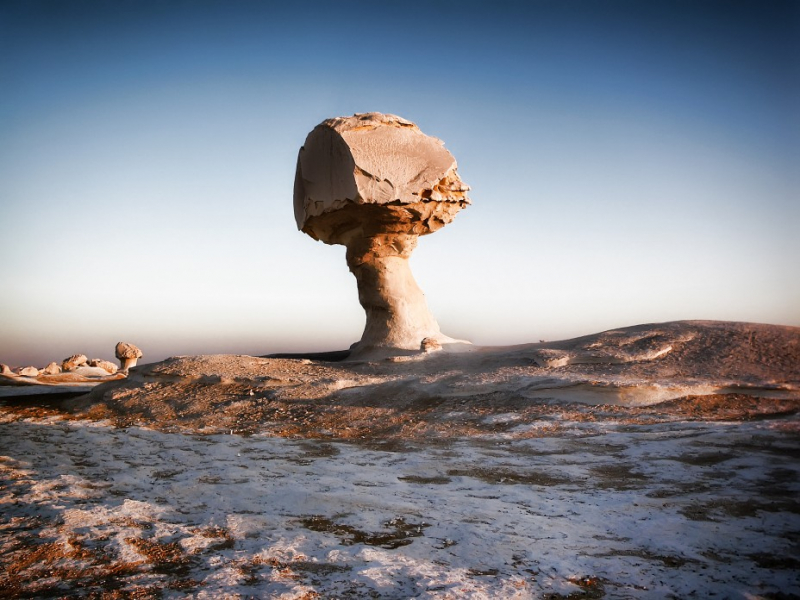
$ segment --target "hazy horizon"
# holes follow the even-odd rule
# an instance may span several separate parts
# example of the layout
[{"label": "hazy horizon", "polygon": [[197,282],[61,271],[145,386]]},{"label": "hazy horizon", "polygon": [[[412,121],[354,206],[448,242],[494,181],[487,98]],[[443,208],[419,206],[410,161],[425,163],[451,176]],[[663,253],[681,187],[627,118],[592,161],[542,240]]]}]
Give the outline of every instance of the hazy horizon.
[{"label": "hazy horizon", "polygon": [[146,363],[172,355],[219,352],[253,354],[343,349],[360,338],[365,318],[341,246],[326,246],[297,231],[291,208],[296,155],[310,129],[327,117],[374,111],[398,114],[443,141],[456,158],[473,203],[443,230],[421,239],[410,265],[444,333],[487,346],[569,338],[618,327],[674,320],[729,320],[800,326],[800,197],[800,4],[793,2],[601,2],[567,1],[370,4],[357,2],[276,8],[265,2],[69,2],[11,0],[0,4],[0,250],[0,363],[41,366],[75,353],[110,359],[120,339],[140,346]]}]

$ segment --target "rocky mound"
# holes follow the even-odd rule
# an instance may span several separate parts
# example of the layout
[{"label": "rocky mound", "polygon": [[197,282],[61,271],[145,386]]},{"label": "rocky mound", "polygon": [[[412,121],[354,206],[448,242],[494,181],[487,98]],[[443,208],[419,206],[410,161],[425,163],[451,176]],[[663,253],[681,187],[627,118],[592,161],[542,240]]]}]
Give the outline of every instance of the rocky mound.
[{"label": "rocky mound", "polygon": [[564,341],[498,348],[474,347],[469,352],[421,354],[378,361],[328,362],[298,358],[264,358],[236,355],[186,356],[132,369],[128,378],[100,385],[91,393],[65,403],[75,418],[111,419],[120,426],[145,425],[162,429],[215,433],[219,431],[307,437],[351,439],[427,439],[504,432],[511,436],[529,436],[552,430],[565,420],[615,419],[635,423],[691,418],[714,419],[744,419],[791,414],[800,409],[800,328],[728,322],[672,322],[631,327]]}]

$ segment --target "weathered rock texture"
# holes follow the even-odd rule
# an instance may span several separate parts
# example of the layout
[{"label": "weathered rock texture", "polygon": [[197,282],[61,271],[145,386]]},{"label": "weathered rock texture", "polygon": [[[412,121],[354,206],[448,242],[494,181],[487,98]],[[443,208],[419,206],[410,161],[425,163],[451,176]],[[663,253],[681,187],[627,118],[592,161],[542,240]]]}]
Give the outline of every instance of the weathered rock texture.
[{"label": "weathered rock texture", "polygon": [[137,364],[137,360],[143,356],[142,352],[139,348],[132,344],[124,342],[119,342],[115,348],[115,357],[119,360],[121,365],[120,369],[125,371],[133,367]]},{"label": "weathered rock texture", "polygon": [[415,124],[393,115],[368,113],[325,120],[310,133],[299,153],[294,190],[294,209],[298,228],[317,240],[347,246],[347,263],[357,280],[359,298],[367,317],[362,339],[353,349],[353,357],[394,349],[418,350],[424,337],[450,344],[457,341],[442,333],[409,269],[408,260],[420,236],[434,232],[453,220],[456,214],[470,202],[466,195],[469,188],[459,178],[456,161],[440,140],[423,134]]},{"label": "weathered rock texture", "polygon": [[82,354],[77,354],[71,356],[67,358],[62,361],[62,367],[63,371],[70,371],[74,370],[83,365],[87,363],[87,357]]},{"label": "weathered rock texture", "polygon": [[115,374],[118,370],[117,366],[112,362],[101,359],[90,359],[87,364],[91,367],[95,367],[100,368],[104,370],[110,374]]},{"label": "weathered rock texture", "polygon": [[505,439],[549,434],[555,418],[589,422],[612,418],[618,425],[707,418],[716,420],[763,419],[768,415],[788,417],[786,432],[796,431],[800,397],[800,328],[744,323],[688,321],[641,325],[568,340],[508,347],[445,347],[439,352],[368,362],[341,362],[228,355],[176,357],[138,368],[128,376],[99,386],[88,396],[74,399],[74,407],[99,419],[111,418],[121,427],[145,423],[149,427],[196,432],[244,432],[295,437],[314,437],[362,440],[414,439],[428,443],[434,439],[504,432]]},{"label": "weathered rock texture", "polygon": [[51,362],[42,370],[42,374],[50,375],[54,375],[62,372],[62,368],[55,362]]},{"label": "weathered rock texture", "polygon": [[39,374],[39,369],[30,365],[19,370],[19,375],[29,377],[37,377]]}]

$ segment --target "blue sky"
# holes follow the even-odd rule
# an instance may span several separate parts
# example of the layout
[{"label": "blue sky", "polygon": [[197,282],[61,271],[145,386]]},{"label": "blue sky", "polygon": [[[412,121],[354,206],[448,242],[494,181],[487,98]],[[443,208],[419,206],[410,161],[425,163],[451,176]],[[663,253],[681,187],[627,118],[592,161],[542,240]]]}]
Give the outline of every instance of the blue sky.
[{"label": "blue sky", "polygon": [[421,240],[411,266],[444,333],[483,344],[509,344],[567,337],[645,322],[685,319],[756,321],[800,326],[800,115],[800,4],[793,2],[494,2],[312,3],[280,8],[268,2],[47,2],[6,0],[0,11],[0,362],[40,364],[78,352],[108,358],[119,339],[137,343],[150,361],[171,355],[216,352],[251,353],[343,348],[360,338],[364,318],[342,247],[324,245],[296,231],[292,214],[292,188],[297,152],[309,130],[325,118],[373,110],[401,115],[443,140],[459,162],[459,173],[472,188],[473,204],[446,228]]}]

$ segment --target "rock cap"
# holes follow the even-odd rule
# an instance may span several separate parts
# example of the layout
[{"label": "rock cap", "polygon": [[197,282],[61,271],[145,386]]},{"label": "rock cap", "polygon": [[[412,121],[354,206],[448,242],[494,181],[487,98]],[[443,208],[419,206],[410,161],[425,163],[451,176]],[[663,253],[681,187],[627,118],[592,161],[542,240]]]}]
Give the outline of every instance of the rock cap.
[{"label": "rock cap", "polygon": [[395,115],[372,112],[325,120],[311,131],[299,153],[294,188],[294,210],[298,228],[309,233],[304,228],[308,219],[343,208],[349,204],[402,205],[413,204],[422,200],[458,203],[462,206],[471,203],[465,193],[470,189],[458,177],[456,160],[439,139],[425,134],[413,123]]}]

